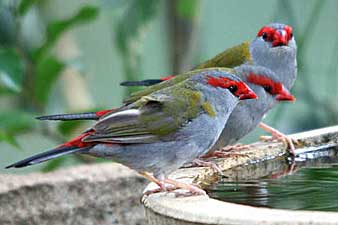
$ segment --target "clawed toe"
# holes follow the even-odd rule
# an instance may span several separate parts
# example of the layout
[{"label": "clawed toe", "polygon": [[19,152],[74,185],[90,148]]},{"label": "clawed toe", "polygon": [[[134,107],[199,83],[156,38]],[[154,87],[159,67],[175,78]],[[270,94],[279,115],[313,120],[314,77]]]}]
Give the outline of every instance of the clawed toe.
[{"label": "clawed toe", "polygon": [[158,188],[157,188],[144,192],[144,195],[148,195],[161,192],[171,192],[175,190],[180,189],[186,190],[190,192],[190,195],[206,195],[206,192],[198,187],[190,184],[186,184],[175,180],[166,178],[167,179],[161,180],[156,179],[153,175],[152,175],[146,172],[140,172],[141,175],[158,185]]},{"label": "clawed toe", "polygon": [[262,136],[259,138],[265,141],[278,140],[280,140],[284,142],[286,146],[290,147],[288,149],[289,153],[293,156],[295,156],[295,144],[298,144],[298,141],[291,138],[275,129],[261,122],[259,126],[263,129],[271,133],[272,135],[272,137]]},{"label": "clawed toe", "polygon": [[226,146],[221,149],[221,151],[230,152],[238,151],[248,149],[250,148],[250,145],[236,144],[237,145],[232,145]]},{"label": "clawed toe", "polygon": [[215,172],[217,172],[222,175],[223,174],[222,170],[216,163],[204,161],[199,159],[196,159],[192,161],[193,165],[193,166],[197,166],[208,167],[212,168]]},{"label": "clawed toe", "polygon": [[249,149],[250,147],[250,145],[237,144],[237,145],[232,146],[228,146],[221,148],[221,149],[208,154],[208,155],[202,157],[205,158],[209,158],[213,157],[220,158],[239,157],[249,157],[247,154],[243,153],[235,152],[240,150]]},{"label": "clawed toe", "polygon": [[171,192],[178,189],[179,188],[172,186],[168,186],[170,187],[166,187],[164,188],[160,187],[150,190],[148,190],[142,194],[147,195],[163,192]]}]

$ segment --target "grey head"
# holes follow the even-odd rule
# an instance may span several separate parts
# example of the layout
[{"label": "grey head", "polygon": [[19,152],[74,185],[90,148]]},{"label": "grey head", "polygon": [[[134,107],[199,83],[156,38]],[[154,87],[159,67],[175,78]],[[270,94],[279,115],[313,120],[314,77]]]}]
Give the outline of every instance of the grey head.
[{"label": "grey head", "polygon": [[[266,84],[257,82],[258,78],[267,78],[271,80],[276,82],[280,82],[278,78],[275,73],[273,73],[270,69],[260,66],[245,65],[241,65],[241,66],[234,68],[237,75],[243,79],[246,84],[258,95],[258,99],[247,100],[249,101],[240,104],[250,108],[248,112],[257,112],[260,114],[264,114],[276,103],[275,96],[271,93],[267,92],[273,87],[269,87],[267,83]],[[255,77],[257,79],[251,79]]]},{"label": "grey head", "polygon": [[244,80],[243,80],[236,74],[229,73],[229,69],[223,68],[210,68],[206,69],[199,70],[199,73],[198,73],[186,80],[187,83],[201,88],[203,85],[203,89],[209,89],[209,91],[206,91],[206,94],[211,93],[211,95],[214,95],[215,89],[220,90],[226,93],[231,93],[232,95],[240,100],[251,99],[256,98],[255,94],[249,87]]},{"label": "grey head", "polygon": [[290,90],[294,83],[297,75],[297,63],[296,59],[297,47],[295,39],[293,33],[292,27],[284,24],[278,23],[272,23],[260,29],[258,33],[256,38],[250,43],[250,51],[252,58],[254,64],[257,65],[266,67],[272,70],[276,75],[280,77],[281,82],[285,85],[286,88]]},{"label": "grey head", "polygon": [[290,101],[294,100],[293,96],[289,92],[282,84],[279,76],[278,76],[271,70],[261,66],[243,65],[235,68],[236,74],[245,81],[248,85],[257,95],[259,99],[255,99],[239,102],[231,114],[218,140],[212,149],[212,151],[216,150],[224,146],[233,144],[255,129],[266,113],[279,101]]},{"label": "grey head", "polygon": [[[187,79],[173,86],[163,89],[158,92],[152,93],[155,95],[164,95],[176,98],[180,98],[181,94],[182,96],[186,90],[193,90],[197,91],[202,95],[205,102],[208,106],[204,105],[203,107],[211,106],[214,110],[216,114],[228,114],[229,110],[233,110],[232,106],[237,104],[241,100],[252,99],[257,98],[256,94],[252,91],[246,83],[235,74],[229,73],[229,69],[221,68],[209,68],[205,69],[199,70],[196,73]],[[178,89],[181,93],[176,93]]]},{"label": "grey head", "polygon": [[257,94],[258,98],[254,100],[250,100],[246,103],[255,102],[254,106],[255,106],[257,110],[266,112],[268,110],[278,101],[293,101],[294,97],[290,93],[288,89],[283,85],[283,79],[270,69],[261,66],[247,65],[246,64],[234,68],[236,74]]}]

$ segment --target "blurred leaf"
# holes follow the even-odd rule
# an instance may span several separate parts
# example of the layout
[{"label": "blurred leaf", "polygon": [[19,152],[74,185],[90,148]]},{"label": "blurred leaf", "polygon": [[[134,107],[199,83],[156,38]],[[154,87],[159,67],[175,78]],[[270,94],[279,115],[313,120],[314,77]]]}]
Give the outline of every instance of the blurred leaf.
[{"label": "blurred leaf", "polygon": [[70,136],[74,131],[82,126],[86,121],[82,121],[78,120],[79,121],[64,121],[59,123],[58,128],[59,132],[63,135],[66,136]]},{"label": "blurred leaf", "polygon": [[17,93],[21,91],[23,79],[24,70],[24,66],[19,56],[15,50],[11,48],[0,48],[0,93],[5,92],[13,92]]},{"label": "blurred leaf", "polygon": [[103,3],[102,6],[106,8],[107,7],[111,7],[113,9],[118,9],[122,7],[127,4],[128,4],[128,1],[122,0],[103,0],[102,3]]},{"label": "blurred leaf", "polygon": [[18,7],[18,11],[20,15],[24,15],[30,8],[31,7],[36,3],[40,1],[41,0],[21,0],[21,1]]},{"label": "blurred leaf", "polygon": [[45,44],[36,51],[33,56],[34,60],[37,61],[44,56],[48,50],[52,47],[61,35],[66,31],[75,25],[85,23],[90,21],[96,18],[98,14],[98,8],[90,6],[85,6],[75,15],[72,17],[68,19],[63,20],[54,22],[48,25],[47,28],[47,34]]},{"label": "blurred leaf", "polygon": [[15,13],[13,9],[10,6],[6,5],[2,5],[2,3],[0,0],[0,45],[4,46],[5,45],[9,46],[14,44],[16,40],[16,22],[14,14]]},{"label": "blurred leaf", "polygon": [[0,129],[0,142],[5,142],[17,148],[20,148],[19,144],[17,142],[13,136],[4,131]]},{"label": "blurred leaf", "polygon": [[156,12],[156,8],[158,4],[158,0],[134,0],[129,2],[129,6],[124,15],[120,20],[117,26],[117,38],[118,46],[121,52],[127,52],[138,48],[135,42],[138,42],[142,35],[145,27],[148,23],[154,16]]},{"label": "blurred leaf", "polygon": [[5,131],[7,133],[14,134],[30,129],[34,126],[35,122],[31,114],[21,111],[0,111],[0,129]]},{"label": "blurred leaf", "polygon": [[54,159],[45,164],[45,165],[41,170],[41,171],[46,173],[47,172],[53,171],[54,170],[58,168],[65,162],[66,158],[67,157],[61,157]]},{"label": "blurred leaf", "polygon": [[177,3],[177,13],[181,18],[186,19],[193,20],[198,12],[199,0],[178,0]]},{"label": "blurred leaf", "polygon": [[50,57],[43,58],[43,59],[37,62],[36,69],[35,83],[34,94],[36,100],[42,105],[46,103],[48,99],[50,91],[52,87],[52,86],[57,79],[60,74],[60,73],[64,67],[64,64],[56,59],[56,58],[50,56]]},{"label": "blurred leaf", "polygon": [[[136,74],[140,74],[140,71],[142,71],[141,57],[142,47],[141,43],[143,39],[148,24],[154,17],[156,13],[156,9],[159,1],[155,0],[132,0],[129,4],[124,14],[118,23],[116,29],[116,46],[118,46],[120,52],[123,56],[123,64],[125,76],[125,80],[137,80]],[[129,93],[132,90],[128,89]]]}]

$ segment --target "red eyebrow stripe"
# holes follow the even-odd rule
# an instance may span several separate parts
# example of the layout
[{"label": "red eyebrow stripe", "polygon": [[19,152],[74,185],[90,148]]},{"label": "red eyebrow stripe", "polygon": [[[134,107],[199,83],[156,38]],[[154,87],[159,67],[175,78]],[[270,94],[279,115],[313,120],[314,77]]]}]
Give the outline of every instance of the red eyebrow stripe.
[{"label": "red eyebrow stripe", "polygon": [[226,88],[237,83],[237,82],[234,81],[228,78],[224,77],[217,77],[207,76],[207,80],[209,85],[216,87]]},{"label": "red eyebrow stripe", "polygon": [[273,35],[276,31],[275,29],[267,26],[266,26],[262,28],[261,28],[258,33],[257,36],[259,37],[263,35],[263,33],[266,33],[268,36],[267,35],[268,41],[272,41]]},{"label": "red eyebrow stripe", "polygon": [[279,94],[283,89],[282,84],[279,82],[275,82],[271,79],[263,75],[259,75],[252,73],[251,72],[247,78],[247,81],[254,84],[261,86],[268,86],[272,87],[271,94]]}]

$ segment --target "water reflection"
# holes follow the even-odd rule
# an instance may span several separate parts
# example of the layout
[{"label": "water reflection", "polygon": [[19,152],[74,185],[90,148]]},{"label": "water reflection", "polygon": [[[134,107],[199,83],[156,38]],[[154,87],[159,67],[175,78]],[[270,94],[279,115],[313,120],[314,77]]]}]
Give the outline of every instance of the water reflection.
[{"label": "water reflection", "polygon": [[235,168],[225,172],[225,177],[221,178],[218,182],[205,188],[210,196],[217,199],[242,204],[275,208],[311,210],[338,211],[338,147],[314,152],[302,154],[291,162],[287,159],[282,157],[272,160],[265,161]]}]

